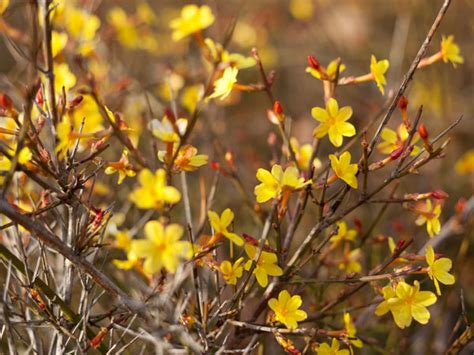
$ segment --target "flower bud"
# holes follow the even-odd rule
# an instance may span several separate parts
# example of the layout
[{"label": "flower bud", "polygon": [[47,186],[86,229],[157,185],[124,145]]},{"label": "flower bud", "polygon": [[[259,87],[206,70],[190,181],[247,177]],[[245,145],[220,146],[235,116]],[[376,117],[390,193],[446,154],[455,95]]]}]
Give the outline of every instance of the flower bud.
[{"label": "flower bud", "polygon": [[36,101],[38,105],[42,106],[44,104],[44,100],[43,91],[41,87],[40,87],[37,92],[35,97],[35,101]]},{"label": "flower bud", "polygon": [[426,127],[423,123],[421,123],[418,128],[418,132],[420,136],[423,140],[426,140],[428,137],[428,133]]},{"label": "flower bud", "polygon": [[399,251],[404,246],[406,241],[403,239],[402,239],[398,241],[396,247],[394,251],[394,253]]},{"label": "flower bud", "polygon": [[220,164],[218,162],[212,161],[210,164],[211,169],[218,171],[220,170]]},{"label": "flower bud", "polygon": [[400,110],[406,110],[408,105],[408,101],[406,97],[402,95],[399,99],[397,105]]},{"label": "flower bud", "polygon": [[281,104],[280,101],[275,101],[273,107],[274,112],[278,115],[282,115],[283,113],[283,109]]},{"label": "flower bud", "polygon": [[435,190],[431,192],[431,197],[435,198],[433,199],[443,200],[449,197],[449,196],[445,191],[441,190]]},{"label": "flower bud", "polygon": [[83,100],[83,96],[81,95],[79,95],[75,97],[70,101],[69,101],[68,105],[68,109],[71,109],[69,110],[76,108]]},{"label": "flower bud", "polygon": [[312,68],[319,71],[320,67],[319,61],[313,56],[311,55],[309,56],[308,57],[308,63],[310,66]]},{"label": "flower bud", "polygon": [[11,98],[7,95],[3,93],[0,93],[0,108],[2,108],[6,110],[11,110],[13,107],[13,102]]},{"label": "flower bud", "polygon": [[401,146],[390,153],[390,158],[391,160],[395,160],[399,158],[403,151],[404,146]]},{"label": "flower bud", "polygon": [[457,201],[457,202],[455,206],[455,210],[457,214],[461,214],[464,210],[466,203],[466,199],[462,197]]}]

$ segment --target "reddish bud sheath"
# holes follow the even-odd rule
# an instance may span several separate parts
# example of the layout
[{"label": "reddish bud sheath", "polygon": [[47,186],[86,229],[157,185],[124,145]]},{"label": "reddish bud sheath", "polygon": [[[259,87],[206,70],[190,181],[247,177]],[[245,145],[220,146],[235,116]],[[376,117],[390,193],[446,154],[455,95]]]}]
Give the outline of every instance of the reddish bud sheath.
[{"label": "reddish bud sheath", "polygon": [[400,147],[391,152],[390,155],[391,160],[395,160],[399,158],[403,151],[403,146]]},{"label": "reddish bud sheath", "polygon": [[359,218],[355,218],[354,221],[355,226],[358,232],[360,233],[362,229],[362,223],[360,219]]},{"label": "reddish bud sheath", "polygon": [[6,110],[11,110],[13,107],[13,102],[11,98],[7,95],[3,93],[0,93],[0,107]]},{"label": "reddish bud sheath", "polygon": [[443,200],[449,197],[449,196],[445,191],[441,190],[435,190],[431,192],[431,197],[435,198],[433,199]]},{"label": "reddish bud sheath", "polygon": [[320,65],[319,62],[314,56],[310,55],[309,57],[308,55],[308,63],[312,69],[318,70],[320,69]]},{"label": "reddish bud sheath", "polygon": [[420,136],[423,140],[426,140],[428,137],[428,133],[425,125],[422,122],[418,128],[418,132]]},{"label": "reddish bud sheath", "polygon": [[396,246],[395,251],[399,251],[405,244],[405,240],[404,239],[400,239],[402,240],[399,240]]},{"label": "reddish bud sheath", "polygon": [[69,108],[72,109],[78,106],[83,100],[83,96],[81,95],[74,97],[69,103]]},{"label": "reddish bud sheath", "polygon": [[455,206],[455,210],[457,214],[459,214],[463,212],[466,204],[466,199],[462,197],[457,202]]},{"label": "reddish bud sheath", "polygon": [[91,339],[90,343],[91,347],[96,348],[98,348],[102,341],[104,339],[108,332],[108,329],[104,327],[102,327],[95,337],[92,339]]},{"label": "reddish bud sheath", "polygon": [[35,97],[35,101],[41,106],[44,104],[44,100],[43,91],[41,87],[40,87],[37,92]]}]

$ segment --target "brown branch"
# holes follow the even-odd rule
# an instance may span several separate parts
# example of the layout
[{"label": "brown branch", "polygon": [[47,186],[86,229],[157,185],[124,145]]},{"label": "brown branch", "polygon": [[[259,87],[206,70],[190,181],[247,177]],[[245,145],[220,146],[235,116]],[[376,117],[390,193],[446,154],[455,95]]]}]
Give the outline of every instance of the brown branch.
[{"label": "brown branch", "polygon": [[14,207],[4,200],[0,200],[0,212],[13,221],[14,221],[29,231],[34,238],[41,242],[46,246],[54,250],[62,255],[72,262],[76,267],[87,274],[99,285],[111,295],[118,298],[129,310],[141,314],[142,312],[137,302],[133,300],[123,291],[119,288],[103,273],[83,257],[76,254],[74,250],[65,245],[60,239],[39,223],[25,216],[17,211]]},{"label": "brown branch", "polygon": [[443,4],[440,9],[427,35],[409,69],[405,75],[402,83],[388,110],[378,128],[368,147],[368,156],[370,156],[374,147],[377,142],[382,131],[389,121],[395,109],[400,98],[404,93],[407,88],[410,81],[412,80],[415,73],[421,60],[425,55],[428,47],[434,35],[442,21],[449,7],[451,0],[444,0]]}]

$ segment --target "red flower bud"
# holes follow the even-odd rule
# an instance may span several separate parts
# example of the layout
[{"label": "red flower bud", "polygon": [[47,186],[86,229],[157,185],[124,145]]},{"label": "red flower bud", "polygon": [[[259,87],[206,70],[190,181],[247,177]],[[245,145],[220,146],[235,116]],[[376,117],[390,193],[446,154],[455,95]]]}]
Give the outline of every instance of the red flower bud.
[{"label": "red flower bud", "polygon": [[390,155],[391,160],[395,160],[399,158],[403,151],[403,146],[400,147],[391,152]]},{"label": "red flower bud", "polygon": [[81,95],[74,97],[69,103],[69,109],[73,109],[79,105],[83,100],[83,96]]},{"label": "red flower bud", "polygon": [[435,198],[433,199],[443,200],[449,197],[449,196],[445,191],[441,190],[435,190],[431,192],[431,197]]},{"label": "red flower bud", "polygon": [[174,120],[175,122],[175,118],[173,112],[170,108],[166,108],[164,112],[164,114],[166,117],[167,118],[173,122]]},{"label": "red flower bud", "polygon": [[418,128],[418,132],[420,136],[423,140],[426,140],[428,137],[428,133],[425,125],[422,122]]},{"label": "red flower bud", "polygon": [[242,235],[245,241],[246,242],[252,245],[257,246],[258,246],[258,240],[252,236],[246,233],[243,233]]},{"label": "red flower bud", "polygon": [[362,223],[360,219],[358,218],[354,218],[354,223],[356,228],[359,233],[361,232],[362,228]]},{"label": "red flower bud", "polygon": [[101,343],[105,337],[108,333],[108,328],[104,327],[103,326],[97,334],[90,342],[91,347],[96,348],[98,348]]},{"label": "red flower bud", "polygon": [[309,57],[308,55],[308,63],[313,69],[318,70],[320,69],[320,65],[319,62],[314,56],[310,55]]},{"label": "red flower bud", "polygon": [[283,113],[283,109],[281,104],[280,101],[275,101],[273,107],[274,112],[278,115],[284,114]]},{"label": "red flower bud", "polygon": [[41,106],[44,104],[44,100],[43,91],[41,87],[40,87],[37,92],[35,97],[35,101]]},{"label": "red flower bud", "polygon": [[455,210],[457,214],[461,214],[463,211],[465,207],[466,203],[466,199],[462,197],[457,202],[455,206]]},{"label": "red flower bud", "polygon": [[212,161],[210,164],[211,169],[218,171],[220,170],[220,164],[218,162]]},{"label": "red flower bud", "polygon": [[403,239],[402,239],[398,241],[394,252],[396,252],[400,250],[405,244],[406,241]]},{"label": "red flower bud", "polygon": [[402,110],[406,110],[408,103],[408,101],[406,97],[402,95],[399,99],[398,102],[398,108]]},{"label": "red flower bud", "polygon": [[13,107],[13,102],[11,98],[7,95],[3,93],[0,93],[0,108],[2,108],[6,110],[11,110]]}]

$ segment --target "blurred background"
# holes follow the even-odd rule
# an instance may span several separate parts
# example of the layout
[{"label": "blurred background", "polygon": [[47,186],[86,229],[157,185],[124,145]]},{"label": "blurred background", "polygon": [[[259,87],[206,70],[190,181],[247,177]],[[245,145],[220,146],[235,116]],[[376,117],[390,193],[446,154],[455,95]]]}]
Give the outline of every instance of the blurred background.
[{"label": "blurred background", "polygon": [[[204,34],[222,43],[235,20],[235,28],[228,46],[229,51],[249,56],[253,47],[257,48],[267,72],[275,71],[274,96],[282,103],[286,115],[291,118],[291,134],[302,144],[310,143],[316,122],[311,116],[311,107],[324,105],[322,83],[305,72],[308,55],[314,55],[324,66],[339,57],[346,67],[344,75],[368,74],[371,55],[390,61],[384,97],[373,82],[337,88],[337,98],[341,106],[351,106],[355,112],[351,121],[359,130],[380,113],[400,84],[428,31],[441,5],[441,1],[427,0],[260,0],[197,1],[196,4],[209,4],[217,20]],[[423,105],[423,120],[432,138],[461,116],[464,120],[447,136],[451,139],[445,157],[422,168],[419,175],[409,177],[401,181],[398,195],[442,189],[450,195],[443,207],[441,221],[447,227],[436,250],[451,257],[458,280],[455,286],[445,289],[444,297],[432,310],[433,323],[425,327],[413,326],[409,330],[399,331],[386,321],[374,326],[376,318],[363,312],[355,314],[359,335],[377,339],[377,346],[365,349],[362,353],[392,353],[382,349],[410,349],[411,353],[441,353],[461,330],[454,330],[464,307],[466,317],[472,322],[474,317],[474,237],[469,217],[474,211],[472,196],[474,180],[473,62],[470,55],[474,52],[474,0],[453,1],[428,51],[429,56],[438,51],[442,35],[453,35],[466,62],[454,68],[450,63],[440,62],[418,71],[405,94],[409,102],[409,115],[412,120],[419,106]],[[84,81],[80,74],[80,67],[85,65],[94,76],[108,107],[121,113],[129,125],[136,130],[136,142],[142,150],[152,154],[150,141],[142,130],[151,118],[161,118],[165,110],[171,106],[170,84],[182,101],[185,87],[206,81],[208,72],[196,44],[188,39],[176,43],[171,40],[170,20],[178,16],[181,8],[187,1],[84,1],[75,2],[100,18],[100,25],[90,42],[94,48],[85,60],[78,57],[75,45],[70,42],[58,60],[67,62],[78,78],[74,89],[79,90]],[[260,167],[269,168],[273,148],[269,145],[277,131],[267,118],[268,99],[263,92],[245,93],[234,90],[229,99],[206,108],[191,139],[194,144],[213,161],[223,163],[225,151],[233,154],[242,185],[223,177],[218,187],[215,210],[231,207],[236,213],[239,230],[257,236],[261,227],[254,223],[251,212],[242,204],[241,187],[253,205],[254,201],[255,171]],[[426,231],[414,225],[415,215],[395,204],[389,207],[384,219],[373,231],[374,238],[392,236],[396,241],[406,236],[415,237],[415,251],[427,242]],[[15,49],[15,44],[4,36],[0,44],[0,90],[12,93],[14,99],[20,96],[26,72],[25,60]],[[116,200],[123,209],[116,211],[117,215],[128,213],[120,222],[122,227],[130,228],[139,215],[137,211],[129,212],[126,198],[133,185],[127,179],[120,191],[112,191],[106,183],[96,199],[105,206]],[[13,1],[3,17],[13,28],[26,32],[24,7],[27,1]],[[373,205],[350,214],[347,223],[353,227],[355,217],[366,227],[381,206]],[[375,244],[370,246],[364,261],[364,271],[389,252],[385,245]],[[253,84],[261,81],[256,66],[239,71],[238,83]],[[200,177],[196,174],[190,176],[191,192],[197,210],[199,206]],[[301,238],[313,224],[311,207],[296,237]],[[335,150],[325,139],[320,150],[321,161]],[[401,122],[400,112],[395,112],[389,125],[394,130]],[[121,152],[110,150],[105,154],[109,160],[118,160]],[[209,167],[198,173],[210,181],[214,173]],[[387,176],[383,172],[375,174],[371,183],[377,184]],[[180,101],[179,116],[190,117],[185,105]],[[360,145],[356,143],[351,149],[353,156],[361,155]],[[388,328],[392,329],[388,338],[383,338]],[[385,156],[376,152],[374,161]],[[112,187],[115,176],[108,178]],[[465,352],[474,353],[474,346]]]}]

